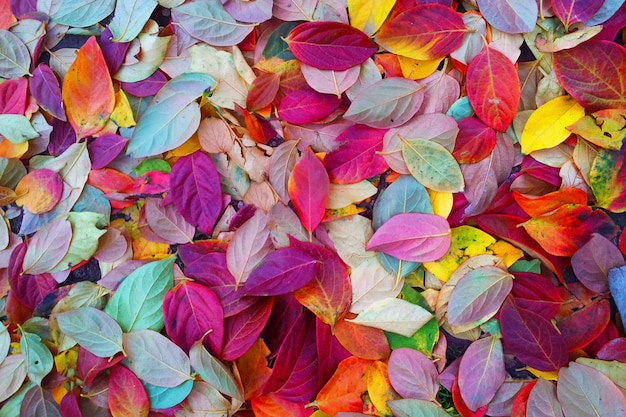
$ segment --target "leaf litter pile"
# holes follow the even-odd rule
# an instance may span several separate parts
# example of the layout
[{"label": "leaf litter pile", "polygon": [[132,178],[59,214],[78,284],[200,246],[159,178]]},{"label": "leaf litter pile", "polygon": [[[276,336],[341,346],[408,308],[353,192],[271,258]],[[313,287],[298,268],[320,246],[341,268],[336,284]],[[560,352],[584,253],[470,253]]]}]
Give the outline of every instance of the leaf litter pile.
[{"label": "leaf litter pile", "polygon": [[4,219],[0,224],[0,416],[393,416],[626,416],[626,342],[621,316],[626,315],[626,236],[623,232],[626,195],[626,50],[623,45],[626,8],[624,0],[437,0],[0,0],[0,197]]}]

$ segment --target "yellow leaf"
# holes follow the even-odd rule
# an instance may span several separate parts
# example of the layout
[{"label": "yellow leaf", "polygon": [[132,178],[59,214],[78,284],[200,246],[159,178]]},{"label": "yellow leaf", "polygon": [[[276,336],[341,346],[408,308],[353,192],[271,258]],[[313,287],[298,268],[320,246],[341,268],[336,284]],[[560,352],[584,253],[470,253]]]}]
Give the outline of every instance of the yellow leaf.
[{"label": "yellow leaf", "polygon": [[447,218],[451,212],[453,205],[453,194],[449,192],[440,192],[429,189],[427,189],[431,202],[433,213],[442,217]]},{"label": "yellow leaf", "polygon": [[110,117],[119,127],[126,128],[131,127],[136,125],[131,107],[127,97],[125,93],[120,89],[115,95],[115,106],[113,111]]},{"label": "yellow leaf", "polygon": [[348,0],[348,11],[350,19],[350,24],[354,27],[361,30],[371,36],[378,30],[387,17],[397,0]]},{"label": "yellow leaf", "polygon": [[160,260],[170,256],[169,251],[169,245],[165,243],[152,242],[147,240],[141,236],[132,239],[133,259],[138,260]]},{"label": "yellow leaf", "polygon": [[526,366],[528,367],[523,368],[527,370],[537,377],[552,381],[557,381],[558,379],[558,371],[541,371],[531,367]]},{"label": "yellow leaf", "polygon": [[198,135],[194,133],[188,140],[178,147],[166,153],[165,160],[169,162],[173,165],[173,162],[169,159],[175,159],[179,158],[183,156],[189,155],[201,149],[201,146],[199,140]]},{"label": "yellow leaf", "polygon": [[566,128],[585,116],[585,112],[584,108],[569,96],[560,96],[549,101],[541,106],[531,114],[522,132],[520,140],[522,153],[527,154],[537,150],[555,147],[567,139],[572,133]]},{"label": "yellow leaf", "polygon": [[507,242],[502,240],[499,240],[487,248],[494,253],[493,254],[503,260],[507,268],[509,267],[524,256],[523,251]]},{"label": "yellow leaf", "polygon": [[4,138],[0,136],[0,157],[5,158],[21,158],[28,150],[28,141],[23,142],[19,144],[15,144]]},{"label": "yellow leaf", "polygon": [[451,244],[450,248],[445,256],[437,261],[423,263],[424,268],[431,272],[435,277],[444,282],[448,280],[454,271],[464,262],[471,257],[483,254],[491,254],[491,251],[487,248],[497,242],[492,236],[476,228],[469,226],[461,226],[451,229]]},{"label": "yellow leaf", "polygon": [[393,415],[387,404],[388,401],[398,399],[399,397],[392,387],[388,375],[387,364],[380,361],[375,361],[369,367],[366,374],[367,388],[370,400],[380,414],[389,416]]},{"label": "yellow leaf", "polygon": [[416,80],[423,79],[434,73],[437,69],[443,58],[438,58],[430,60],[418,60],[398,55],[398,60],[404,77],[409,79]]}]

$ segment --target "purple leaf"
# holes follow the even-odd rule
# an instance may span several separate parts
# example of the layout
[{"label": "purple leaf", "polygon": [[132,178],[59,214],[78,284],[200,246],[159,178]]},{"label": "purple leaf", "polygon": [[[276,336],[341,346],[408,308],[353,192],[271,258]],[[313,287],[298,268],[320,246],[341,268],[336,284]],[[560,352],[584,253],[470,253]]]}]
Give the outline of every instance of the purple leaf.
[{"label": "purple leaf", "polygon": [[393,387],[402,397],[419,399],[431,401],[436,401],[439,388],[438,377],[438,373],[432,361],[426,355],[416,350],[408,348],[398,348],[393,351],[389,359],[388,369],[390,381]]},{"label": "purple leaf", "polygon": [[314,277],[317,271],[319,261],[312,256],[300,250],[288,247],[286,248],[281,248],[267,255],[260,265],[252,272],[244,284],[243,291],[244,295],[269,296],[285,294],[296,290],[310,282]]},{"label": "purple leaf", "polygon": [[29,86],[31,94],[42,108],[56,118],[63,121],[67,120],[63,107],[59,82],[52,70],[45,64],[40,64],[33,72],[33,77],[31,78]]},{"label": "purple leaf", "polygon": [[596,292],[605,292],[609,290],[608,278],[608,274],[611,269],[620,267],[625,264],[623,257],[619,249],[609,240],[600,234],[594,233],[589,241],[574,253],[571,260],[573,269],[575,274],[583,285],[589,289]]},{"label": "purple leaf", "polygon": [[113,36],[108,26],[102,33],[99,39],[99,44],[106,63],[110,73],[115,74],[120,68],[125,58],[127,52],[130,46],[130,42],[122,43],[113,41]]},{"label": "purple leaf", "polygon": [[467,406],[473,411],[489,403],[494,397],[497,391],[505,380],[506,374],[504,362],[502,343],[497,337],[487,337],[473,342],[466,351],[461,360],[458,377],[459,389],[462,397]]},{"label": "purple leaf", "polygon": [[70,146],[76,142],[76,134],[70,123],[54,118],[49,122],[53,129],[50,136],[50,141],[48,147],[48,152],[54,156],[58,156],[67,150]]},{"label": "purple leaf", "polygon": [[56,289],[57,283],[51,275],[47,273],[37,275],[21,274],[23,260],[27,250],[27,246],[23,243],[15,248],[12,252],[8,267],[9,285],[17,299],[27,307],[31,309],[35,309],[45,296]]},{"label": "purple leaf", "polygon": [[101,169],[105,167],[119,155],[127,144],[128,140],[117,134],[107,134],[100,136],[89,142],[88,149],[92,163],[92,169]]},{"label": "purple leaf", "polygon": [[160,89],[167,83],[168,79],[163,72],[157,70],[146,79],[136,82],[131,83],[125,82],[121,83],[123,90],[128,93],[137,97],[148,97],[157,94]]},{"label": "purple leaf", "polygon": [[201,151],[180,158],[174,165],[171,172],[171,193],[176,207],[181,215],[191,224],[197,226],[201,232],[210,234],[221,212],[222,206],[222,195],[219,175],[211,159]]}]

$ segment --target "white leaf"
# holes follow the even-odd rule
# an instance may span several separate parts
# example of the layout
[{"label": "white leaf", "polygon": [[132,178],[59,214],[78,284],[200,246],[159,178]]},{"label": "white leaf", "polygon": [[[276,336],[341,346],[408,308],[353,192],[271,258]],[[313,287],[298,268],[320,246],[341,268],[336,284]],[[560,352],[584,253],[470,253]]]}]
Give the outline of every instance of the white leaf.
[{"label": "white leaf", "polygon": [[419,306],[402,299],[394,298],[387,298],[376,302],[362,312],[354,319],[349,321],[366,326],[378,328],[382,330],[396,333],[410,337],[434,316],[423,308]]}]

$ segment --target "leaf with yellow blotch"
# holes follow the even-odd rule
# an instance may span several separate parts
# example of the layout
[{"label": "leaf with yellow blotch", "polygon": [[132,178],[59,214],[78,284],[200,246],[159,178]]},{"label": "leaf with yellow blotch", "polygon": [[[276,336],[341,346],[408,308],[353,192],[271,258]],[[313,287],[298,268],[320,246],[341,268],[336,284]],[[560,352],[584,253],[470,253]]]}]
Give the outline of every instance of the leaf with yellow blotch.
[{"label": "leaf with yellow blotch", "polygon": [[368,35],[373,35],[380,27],[386,19],[397,0],[348,0],[347,4],[348,8],[348,12],[350,19],[350,24],[354,27],[363,31]]},{"label": "leaf with yellow blotch", "polygon": [[95,37],[90,37],[86,43],[79,50],[63,81],[62,96],[68,120],[79,138],[90,136],[100,131],[106,124],[115,106],[115,94],[108,68],[101,50]]},{"label": "leaf with yellow blotch", "polygon": [[371,401],[379,413],[386,415],[391,415],[392,412],[387,405],[388,401],[399,399],[400,397],[394,390],[391,384],[388,373],[388,367],[387,363],[380,361],[375,361],[368,368],[365,376],[367,385],[368,394]]},{"label": "leaf with yellow blotch", "polygon": [[63,191],[64,185],[60,173],[47,169],[35,169],[21,179],[15,190],[17,196],[16,203],[20,206],[25,206],[31,213],[36,214],[43,213],[51,210],[60,201]]},{"label": "leaf with yellow blotch", "polygon": [[585,116],[585,109],[570,96],[560,96],[549,101],[541,106],[535,111],[531,115],[523,129],[520,141],[522,148],[522,153],[527,154],[542,149],[546,149],[554,147],[566,140],[572,133],[566,128]]},{"label": "leaf with yellow blotch", "polygon": [[605,149],[615,150],[619,150],[622,146],[623,141],[626,137],[626,109],[604,109],[586,116],[566,128],[569,130],[582,137],[586,140]]}]

